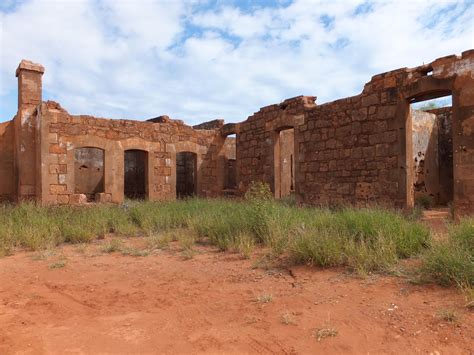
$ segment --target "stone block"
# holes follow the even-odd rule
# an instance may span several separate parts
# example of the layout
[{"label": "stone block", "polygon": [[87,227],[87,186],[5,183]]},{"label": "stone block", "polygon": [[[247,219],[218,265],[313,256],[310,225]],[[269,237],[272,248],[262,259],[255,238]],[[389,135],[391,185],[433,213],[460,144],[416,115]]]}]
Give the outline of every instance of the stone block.
[{"label": "stone block", "polygon": [[95,196],[95,202],[102,203],[110,203],[112,200],[112,195],[109,193],[96,193]]},{"label": "stone block", "polygon": [[69,203],[72,204],[78,205],[87,203],[87,196],[84,194],[71,194],[69,197]]},{"label": "stone block", "polygon": [[50,184],[50,193],[54,195],[63,194],[65,194],[67,191],[67,185],[63,184]]}]

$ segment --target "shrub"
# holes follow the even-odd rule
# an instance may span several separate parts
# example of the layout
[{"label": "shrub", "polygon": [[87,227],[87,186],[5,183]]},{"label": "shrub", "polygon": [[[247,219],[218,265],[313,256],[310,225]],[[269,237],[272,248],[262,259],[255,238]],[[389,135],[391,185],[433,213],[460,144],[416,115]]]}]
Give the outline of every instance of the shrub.
[{"label": "shrub", "polygon": [[248,200],[253,201],[257,200],[262,201],[268,201],[273,199],[273,195],[270,188],[269,184],[259,181],[252,181],[249,186],[248,189],[245,194],[245,199]]},{"label": "shrub", "polygon": [[432,205],[432,200],[429,196],[425,195],[420,195],[416,197],[415,202],[415,206],[419,207],[423,209],[429,209]]}]

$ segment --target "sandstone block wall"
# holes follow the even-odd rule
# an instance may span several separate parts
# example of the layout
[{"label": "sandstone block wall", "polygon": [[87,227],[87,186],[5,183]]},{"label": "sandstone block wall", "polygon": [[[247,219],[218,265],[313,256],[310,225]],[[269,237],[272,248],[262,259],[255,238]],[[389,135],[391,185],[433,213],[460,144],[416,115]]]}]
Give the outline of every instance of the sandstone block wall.
[{"label": "sandstone block wall", "polygon": [[0,202],[5,201],[13,201],[16,194],[14,160],[14,129],[12,121],[8,122],[0,123]]},{"label": "sandstone block wall", "polygon": [[[252,180],[268,182],[277,197],[281,188],[279,173],[278,131],[295,127],[295,191],[298,199],[311,204],[359,204],[375,203],[410,209],[414,204],[415,169],[413,155],[412,119],[409,112],[411,103],[449,95],[453,96],[453,106],[451,115],[453,156],[453,197],[454,209],[458,215],[474,212],[474,85],[474,51],[470,50],[459,56],[449,56],[440,58],[429,64],[414,68],[403,68],[374,76],[365,86],[361,94],[322,105],[315,105],[312,97],[299,97],[287,100],[280,104],[265,107],[238,125],[237,148],[237,160],[240,190],[244,191]],[[440,164],[448,164],[449,152]]]},{"label": "sandstone block wall", "polygon": [[[404,208],[413,208],[416,173],[414,158],[413,129],[409,104],[452,94],[452,110],[434,113],[440,117],[438,127],[440,179],[439,200],[452,200],[456,215],[474,213],[474,49],[457,56],[447,56],[420,67],[399,69],[374,76],[364,87],[361,94],[317,106],[313,96],[299,96],[262,108],[242,123],[225,124],[220,119],[191,127],[163,115],[144,122],[128,120],[111,120],[86,116],[71,115],[55,102],[41,102],[41,79],[44,69],[41,65],[22,60],[17,71],[19,87],[19,108],[14,120],[0,127],[0,173],[8,178],[0,180],[0,196],[12,196],[17,200],[32,198],[43,203],[70,203],[84,199],[76,193],[75,151],[79,148],[98,148],[104,151],[103,191],[97,194],[99,201],[122,202],[124,197],[124,153],[129,150],[140,150],[146,152],[145,176],[147,200],[176,199],[176,155],[182,152],[194,153],[196,158],[196,193],[200,196],[217,196],[228,193],[236,185],[242,194],[253,180],[267,182],[277,198],[294,191],[297,199],[308,204],[360,204],[375,203]],[[452,181],[441,172],[450,169],[452,163]],[[285,134],[292,131],[291,139]]]},{"label": "sandstone block wall", "polygon": [[426,111],[412,110],[413,132],[413,148],[414,170],[415,175],[414,184],[415,199],[422,197],[428,198],[433,205],[447,205],[452,201],[453,195],[453,157],[451,123],[451,107],[439,109]]},{"label": "sandstone block wall", "polygon": [[129,120],[111,120],[96,118],[89,116],[76,116],[70,115],[56,103],[48,102],[42,104],[39,109],[41,132],[41,160],[49,168],[42,171],[42,201],[52,203],[68,203],[71,194],[75,194],[74,153],[77,148],[92,147],[104,150],[104,187],[105,193],[109,193],[113,202],[121,202],[124,197],[124,155],[126,150],[141,150],[148,153],[147,172],[147,198],[151,200],[176,198],[176,154],[180,152],[191,152],[197,155],[197,194],[204,196],[218,194],[216,183],[217,178],[216,161],[212,153],[217,149],[215,139],[219,135],[217,130],[197,130],[173,120],[163,123],[141,122]]}]

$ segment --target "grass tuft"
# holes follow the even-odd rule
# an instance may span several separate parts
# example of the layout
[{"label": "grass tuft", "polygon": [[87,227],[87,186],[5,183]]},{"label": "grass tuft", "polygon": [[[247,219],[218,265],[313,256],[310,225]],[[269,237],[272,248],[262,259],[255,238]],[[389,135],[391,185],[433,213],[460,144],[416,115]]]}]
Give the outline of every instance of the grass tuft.
[{"label": "grass tuft", "polygon": [[315,330],[314,332],[314,336],[317,340],[318,342],[325,338],[332,337],[334,337],[338,335],[338,331],[336,328],[332,327],[329,327],[325,328],[320,328]]},{"label": "grass tuft", "polygon": [[256,302],[265,304],[266,303],[270,303],[273,299],[273,298],[272,294],[261,294],[263,295],[259,295],[256,299]]},{"label": "grass tuft", "polygon": [[447,286],[454,285],[459,287],[464,290],[471,290],[474,286],[474,218],[470,217],[463,220],[458,224],[451,227],[449,231],[449,235],[447,240],[438,241],[432,245],[431,249],[427,251],[423,257],[423,263],[421,269],[421,278],[426,281],[436,283],[442,286]]},{"label": "grass tuft", "polygon": [[439,311],[438,310],[437,317],[440,319],[447,322],[452,323],[457,322],[459,318],[458,314],[453,310],[449,309],[443,309]]}]

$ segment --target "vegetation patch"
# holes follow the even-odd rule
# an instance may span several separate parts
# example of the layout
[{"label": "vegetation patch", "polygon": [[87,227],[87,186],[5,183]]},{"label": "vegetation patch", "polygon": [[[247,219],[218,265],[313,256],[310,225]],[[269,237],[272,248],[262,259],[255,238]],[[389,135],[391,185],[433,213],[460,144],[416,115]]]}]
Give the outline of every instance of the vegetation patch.
[{"label": "vegetation patch", "polygon": [[[243,201],[220,199],[192,199],[162,202],[127,202],[121,205],[99,205],[87,207],[59,206],[42,207],[31,203],[0,206],[0,256],[11,255],[17,247],[39,251],[48,250],[63,242],[78,244],[82,247],[93,240],[111,236],[115,237],[103,245],[101,251],[107,253],[116,252],[136,256],[144,256],[156,249],[167,248],[172,241],[177,241],[184,256],[191,259],[195,253],[194,244],[204,240],[223,251],[232,250],[249,259],[256,247],[265,247],[267,259],[290,261],[295,264],[308,264],[323,267],[343,266],[362,275],[374,272],[389,272],[401,259],[422,256],[421,276],[424,280],[442,285],[457,285],[471,293],[474,277],[473,255],[474,245],[474,218],[466,219],[451,228],[446,241],[432,241],[428,228],[415,220],[399,212],[382,208],[351,208],[342,206],[336,209],[301,207],[294,202],[273,200],[268,185],[257,183],[251,186]],[[118,236],[128,237],[145,236],[146,250],[142,251],[123,247]]]},{"label": "vegetation patch", "polygon": [[336,328],[332,327],[323,327],[325,328],[320,328],[315,330],[314,333],[314,337],[319,341],[323,340],[325,338],[338,336],[338,331]]},{"label": "vegetation patch", "polygon": [[474,218],[470,217],[463,220],[458,224],[451,227],[449,231],[449,237],[445,240],[439,241],[433,244],[430,250],[427,251],[423,257],[423,263],[421,269],[421,276],[424,281],[436,283],[442,286],[456,285],[462,289],[468,294],[472,294],[472,290],[474,286]]}]

